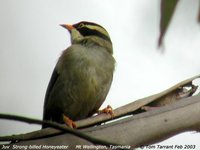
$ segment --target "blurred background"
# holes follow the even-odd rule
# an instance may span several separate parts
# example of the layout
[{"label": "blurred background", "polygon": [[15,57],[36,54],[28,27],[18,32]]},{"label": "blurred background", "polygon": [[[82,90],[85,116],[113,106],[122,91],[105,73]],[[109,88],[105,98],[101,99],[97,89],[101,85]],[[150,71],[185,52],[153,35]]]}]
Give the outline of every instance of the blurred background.
[{"label": "blurred background", "polygon": [[[64,23],[73,24],[84,20],[98,23],[106,28],[110,35],[114,46],[114,56],[117,62],[113,83],[107,99],[103,104],[102,108],[109,104],[114,108],[116,108],[136,100],[162,91],[181,81],[196,75],[200,73],[200,64],[199,60],[200,56],[200,25],[196,23],[198,8],[198,0],[189,1],[182,0],[178,7],[164,39],[164,53],[157,49],[157,42],[159,34],[160,6],[160,0],[155,0],[151,1],[145,0],[136,1],[128,0],[103,0],[99,1],[95,0],[61,0],[57,1],[53,0],[33,1],[21,0],[17,1],[7,0],[0,1],[0,113],[6,113],[24,116],[33,118],[42,119],[43,103],[46,90],[51,75],[55,65],[62,51],[70,45],[70,37],[68,32],[58,25]],[[20,133],[24,133],[40,129],[41,127],[37,125],[31,125],[12,121],[0,120],[0,136]],[[200,134],[193,132],[187,132],[171,138],[160,143],[162,145],[181,144],[196,145],[200,150]]]}]

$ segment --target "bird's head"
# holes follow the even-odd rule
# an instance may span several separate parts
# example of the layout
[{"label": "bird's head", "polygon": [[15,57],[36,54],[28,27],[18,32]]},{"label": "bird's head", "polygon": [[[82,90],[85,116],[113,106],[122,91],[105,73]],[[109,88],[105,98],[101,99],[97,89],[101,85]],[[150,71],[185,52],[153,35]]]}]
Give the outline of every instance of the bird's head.
[{"label": "bird's head", "polygon": [[71,25],[67,24],[61,24],[61,26],[65,28],[69,31],[71,35],[71,39],[72,43],[76,43],[80,41],[85,38],[89,38],[96,42],[100,44],[104,44],[101,46],[107,45],[111,45],[109,46],[112,50],[112,43],[109,35],[105,28],[100,25],[99,25],[95,23],[84,21]]}]

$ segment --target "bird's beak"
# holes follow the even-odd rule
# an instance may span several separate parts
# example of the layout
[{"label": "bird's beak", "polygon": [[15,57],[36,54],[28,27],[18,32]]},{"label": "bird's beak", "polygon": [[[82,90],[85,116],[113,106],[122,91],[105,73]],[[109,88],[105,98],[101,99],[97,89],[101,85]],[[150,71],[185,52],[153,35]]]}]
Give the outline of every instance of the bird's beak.
[{"label": "bird's beak", "polygon": [[69,31],[73,30],[71,29],[75,29],[72,25],[64,24],[60,24],[60,26],[61,26],[68,30]]}]

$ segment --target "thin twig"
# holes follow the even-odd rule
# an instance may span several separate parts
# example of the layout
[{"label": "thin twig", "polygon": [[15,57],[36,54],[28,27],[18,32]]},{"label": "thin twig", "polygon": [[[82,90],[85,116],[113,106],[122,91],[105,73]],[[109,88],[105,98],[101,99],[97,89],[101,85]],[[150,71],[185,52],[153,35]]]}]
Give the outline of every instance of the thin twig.
[{"label": "thin twig", "polygon": [[[59,124],[55,122],[48,121],[44,121],[37,119],[33,119],[25,117],[14,115],[4,114],[0,114],[0,118],[5,119],[20,121],[32,124],[47,125],[54,128],[64,131],[68,133],[70,133],[77,136],[81,138],[83,138],[93,143],[94,144],[98,144],[108,146],[113,145],[117,145],[119,144],[109,142],[101,139],[98,139],[94,137],[88,135],[77,130],[69,128],[70,127],[65,126],[65,127],[60,124]],[[0,141],[4,141],[6,140],[2,137],[0,137]]]}]

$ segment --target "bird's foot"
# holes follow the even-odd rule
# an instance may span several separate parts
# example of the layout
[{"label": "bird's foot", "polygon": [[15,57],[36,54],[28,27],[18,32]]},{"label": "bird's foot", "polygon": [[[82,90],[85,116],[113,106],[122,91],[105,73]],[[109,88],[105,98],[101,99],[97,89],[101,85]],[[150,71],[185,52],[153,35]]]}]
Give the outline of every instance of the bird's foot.
[{"label": "bird's foot", "polygon": [[98,114],[107,113],[105,114],[110,114],[113,119],[114,117],[114,113],[112,107],[109,105],[107,105],[107,107],[103,109],[98,111]]},{"label": "bird's foot", "polygon": [[63,114],[63,120],[65,124],[71,128],[77,128],[77,127],[74,121],[70,119],[70,118]]}]

